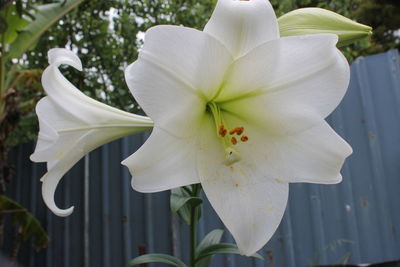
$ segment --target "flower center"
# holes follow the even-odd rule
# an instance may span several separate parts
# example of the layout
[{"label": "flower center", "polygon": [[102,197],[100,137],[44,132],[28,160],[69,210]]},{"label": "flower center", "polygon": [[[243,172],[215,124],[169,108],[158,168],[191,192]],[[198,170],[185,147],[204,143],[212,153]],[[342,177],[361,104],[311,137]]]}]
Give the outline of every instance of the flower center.
[{"label": "flower center", "polygon": [[247,142],[249,138],[245,135],[243,135],[245,128],[242,126],[236,126],[228,130],[229,128],[225,122],[222,116],[220,108],[215,102],[209,102],[207,105],[207,109],[212,115],[214,120],[216,131],[217,136],[221,141],[222,146],[223,144],[225,155],[225,165],[229,166],[241,160],[240,153],[233,147],[242,142]]}]

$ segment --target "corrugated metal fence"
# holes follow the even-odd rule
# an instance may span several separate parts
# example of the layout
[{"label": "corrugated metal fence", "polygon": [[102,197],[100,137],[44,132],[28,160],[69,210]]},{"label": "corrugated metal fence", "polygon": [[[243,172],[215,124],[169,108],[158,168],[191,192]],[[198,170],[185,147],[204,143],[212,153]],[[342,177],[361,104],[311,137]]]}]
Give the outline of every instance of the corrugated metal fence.
[{"label": "corrugated metal fence", "polygon": [[[352,78],[349,90],[342,104],[327,120],[352,146],[355,152],[347,161],[342,171],[345,180],[339,185],[294,184],[290,186],[290,199],[283,221],[273,238],[261,252],[266,260],[262,261],[236,256],[216,256],[213,266],[284,266],[293,267],[340,263],[372,263],[400,259],[400,65],[397,51],[391,51],[387,53],[359,59],[352,66]],[[43,222],[52,240],[47,249],[37,254],[27,246],[22,249],[21,256],[23,266],[57,267],[78,266],[122,266],[141,251],[175,254],[188,261],[188,229],[175,216],[171,216],[169,210],[169,193],[141,194],[133,191],[130,186],[130,176],[127,169],[120,165],[120,161],[135,151],[145,141],[146,135],[137,135],[107,145],[93,152],[70,171],[62,181],[56,194],[56,201],[62,207],[76,206],[74,213],[69,218],[58,218],[46,209],[41,199],[39,179],[45,170],[43,165],[33,164],[27,158],[34,148],[32,144],[19,146],[10,156],[16,162],[17,176],[9,187],[10,194],[34,213]],[[199,231],[201,236],[215,228],[224,227],[208,203],[206,203]],[[224,239],[228,242],[234,242],[226,231]]]}]

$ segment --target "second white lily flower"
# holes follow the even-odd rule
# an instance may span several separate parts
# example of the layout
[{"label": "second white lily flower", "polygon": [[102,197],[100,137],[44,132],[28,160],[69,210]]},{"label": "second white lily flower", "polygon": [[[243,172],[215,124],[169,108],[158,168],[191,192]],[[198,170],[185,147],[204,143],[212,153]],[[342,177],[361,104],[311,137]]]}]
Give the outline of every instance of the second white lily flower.
[{"label": "second white lily flower", "polygon": [[61,73],[58,68],[60,64],[67,64],[81,71],[82,67],[79,58],[72,52],[66,49],[53,49],[48,52],[50,66],[44,72],[42,78],[42,84],[48,96],[40,100],[36,108],[36,112],[39,118],[40,130],[35,151],[31,156],[31,160],[37,162],[47,162],[48,171],[42,178],[42,195],[47,206],[58,216],[67,216],[72,213],[73,207],[64,210],[57,207],[54,201],[54,195],[57,185],[64,174],[86,154],[96,148],[115,139],[152,128],[153,122],[147,117],[128,113],[109,106],[92,99],[84,94],[71,84]]}]

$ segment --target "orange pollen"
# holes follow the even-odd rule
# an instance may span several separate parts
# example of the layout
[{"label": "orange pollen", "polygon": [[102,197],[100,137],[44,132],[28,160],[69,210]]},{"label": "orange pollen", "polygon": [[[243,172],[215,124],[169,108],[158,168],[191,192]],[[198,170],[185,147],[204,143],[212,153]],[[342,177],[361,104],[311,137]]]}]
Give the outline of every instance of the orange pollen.
[{"label": "orange pollen", "polygon": [[237,135],[241,135],[244,131],[244,127],[236,127],[232,128],[229,132],[230,135],[232,135],[236,133]]},{"label": "orange pollen", "polygon": [[240,140],[243,142],[249,141],[247,140],[249,139],[248,136],[242,136]]},{"label": "orange pollen", "polygon": [[231,143],[234,145],[238,144],[237,143],[237,139],[234,137],[231,138]]},{"label": "orange pollen", "polygon": [[225,125],[220,125],[219,128],[219,134],[221,137],[225,137],[226,133],[227,135],[227,131],[224,126]]}]

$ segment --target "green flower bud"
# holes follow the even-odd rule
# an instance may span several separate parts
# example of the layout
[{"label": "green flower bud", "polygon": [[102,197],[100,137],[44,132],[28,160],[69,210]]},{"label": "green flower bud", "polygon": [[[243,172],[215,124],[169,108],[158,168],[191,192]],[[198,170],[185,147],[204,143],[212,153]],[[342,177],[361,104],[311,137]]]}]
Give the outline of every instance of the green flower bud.
[{"label": "green flower bud", "polygon": [[330,33],[338,35],[339,39],[338,46],[345,46],[369,36],[372,34],[372,28],[368,26],[358,23],[334,12],[320,8],[300,8],[292,11],[282,16],[278,20],[281,37],[311,34]]}]

